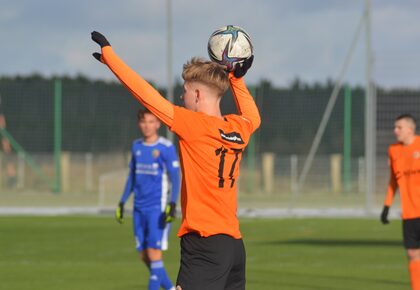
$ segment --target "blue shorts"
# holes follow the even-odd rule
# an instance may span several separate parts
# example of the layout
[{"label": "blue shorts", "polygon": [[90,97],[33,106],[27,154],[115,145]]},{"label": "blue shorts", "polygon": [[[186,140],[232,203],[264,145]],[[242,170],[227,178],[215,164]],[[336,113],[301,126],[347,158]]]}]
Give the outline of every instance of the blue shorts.
[{"label": "blue shorts", "polygon": [[142,251],[145,249],[150,248],[163,250],[167,250],[168,246],[168,236],[170,228],[170,224],[165,225],[164,220],[165,216],[164,213],[159,210],[154,209],[152,210],[136,210],[136,208],[133,212],[133,227],[136,244],[136,251]]}]

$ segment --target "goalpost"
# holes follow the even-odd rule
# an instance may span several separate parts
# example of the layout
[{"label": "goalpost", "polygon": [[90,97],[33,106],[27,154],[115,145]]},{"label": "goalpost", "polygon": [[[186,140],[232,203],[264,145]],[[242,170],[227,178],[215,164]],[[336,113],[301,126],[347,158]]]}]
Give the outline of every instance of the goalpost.
[{"label": "goalpost", "polygon": [[[110,210],[115,209],[118,203],[124,188],[128,173],[128,169],[118,169],[116,170],[107,172],[99,176],[98,191],[98,203],[97,205],[99,210]],[[132,198],[127,202],[131,202]],[[131,208],[128,205],[127,208]]]}]

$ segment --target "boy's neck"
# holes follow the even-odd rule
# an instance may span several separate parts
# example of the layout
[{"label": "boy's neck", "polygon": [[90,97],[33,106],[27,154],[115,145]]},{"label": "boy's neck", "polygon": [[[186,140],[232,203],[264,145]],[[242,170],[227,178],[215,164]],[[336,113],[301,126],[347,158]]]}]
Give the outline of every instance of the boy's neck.
[{"label": "boy's neck", "polygon": [[201,112],[211,116],[217,117],[221,119],[223,119],[223,117],[220,108],[220,98],[206,98],[205,101],[198,106],[198,112]]},{"label": "boy's neck", "polygon": [[144,138],[144,143],[148,144],[152,144],[156,142],[159,138],[159,135],[151,135],[153,136],[145,137]]},{"label": "boy's neck", "polygon": [[212,116],[217,117],[221,119],[223,119],[223,117],[221,113],[220,108],[211,108],[207,107],[207,108],[199,110],[199,112]]}]

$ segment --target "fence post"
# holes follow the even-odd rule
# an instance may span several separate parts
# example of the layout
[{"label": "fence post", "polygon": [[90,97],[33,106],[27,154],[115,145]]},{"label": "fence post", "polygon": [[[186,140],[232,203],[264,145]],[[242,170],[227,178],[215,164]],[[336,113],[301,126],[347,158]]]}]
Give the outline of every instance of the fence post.
[{"label": "fence post", "polygon": [[364,157],[359,157],[358,160],[358,191],[359,193],[363,193],[365,189],[365,162]]},{"label": "fence post", "polygon": [[351,191],[351,142],[352,136],[351,132],[352,122],[352,99],[351,90],[349,86],[345,86],[344,91],[344,137],[343,160],[343,174],[344,188],[346,192]]},{"label": "fence post", "polygon": [[331,178],[331,182],[332,188],[333,193],[337,193],[342,191],[342,182],[341,171],[342,155],[340,154],[331,154],[330,157]]},{"label": "fence post", "polygon": [[[255,159],[256,155],[255,146],[255,136],[254,134],[250,136],[250,137],[247,148],[247,163],[248,187],[248,191],[251,193],[255,193],[256,167]],[[255,97],[256,95],[256,88],[254,87],[249,87],[251,95]]]},{"label": "fence post", "polygon": [[85,154],[85,190],[88,192],[92,191],[93,187],[93,164],[92,166],[93,160],[93,154],[89,152]]},{"label": "fence post", "polygon": [[103,175],[99,177],[99,199],[98,204],[99,208],[104,208],[105,204],[105,187],[106,175]]},{"label": "fence post", "polygon": [[61,80],[57,79],[54,82],[54,155],[55,171],[55,175],[54,192],[60,193],[62,189],[62,183],[61,176],[62,178],[61,169],[61,146],[62,124],[61,126],[62,121],[61,117],[62,109],[62,85]]},{"label": "fence post", "polygon": [[274,169],[275,157],[275,153],[267,152],[266,152],[262,154],[262,169],[263,173],[264,191],[269,194],[273,193],[274,185]]},{"label": "fence post", "polygon": [[17,175],[18,179],[17,186],[18,189],[23,189],[25,185],[25,163],[23,154],[20,151],[18,154],[18,158],[17,167],[18,167],[17,171]]},{"label": "fence post", "polygon": [[62,152],[61,157],[61,190],[64,191],[68,191],[70,188],[70,152]]},{"label": "fence post", "polygon": [[293,195],[296,195],[298,192],[298,156],[294,154],[290,156],[290,171],[291,183],[290,181],[291,187],[291,191]]}]

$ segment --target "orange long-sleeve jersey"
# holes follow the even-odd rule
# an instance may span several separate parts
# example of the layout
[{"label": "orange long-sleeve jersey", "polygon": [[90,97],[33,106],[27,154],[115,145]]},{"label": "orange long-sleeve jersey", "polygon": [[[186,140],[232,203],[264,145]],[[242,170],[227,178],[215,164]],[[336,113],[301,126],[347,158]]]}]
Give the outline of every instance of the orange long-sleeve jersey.
[{"label": "orange long-sleeve jersey", "polygon": [[135,97],[146,107],[150,110],[179,137],[180,158],[183,172],[181,193],[182,223],[177,236],[182,236],[187,233],[195,232],[204,237],[219,234],[226,234],[236,238],[241,238],[237,216],[237,181],[239,174],[239,165],[245,148],[251,135],[260,126],[260,117],[258,109],[243,80],[235,78],[232,73],[228,76],[239,114],[225,115],[223,119],[198,112],[194,112],[181,107],[175,106],[162,97],[158,92],[124,63],[113,51],[111,47],[107,46],[102,49],[102,60]]},{"label": "orange long-sleeve jersey", "polygon": [[402,208],[402,218],[405,219],[420,218],[420,137],[418,135],[411,144],[406,146],[400,143],[397,143],[390,146],[388,151],[390,170],[390,179],[388,187],[386,199],[384,204],[387,206],[391,206],[396,190],[399,189]]}]

